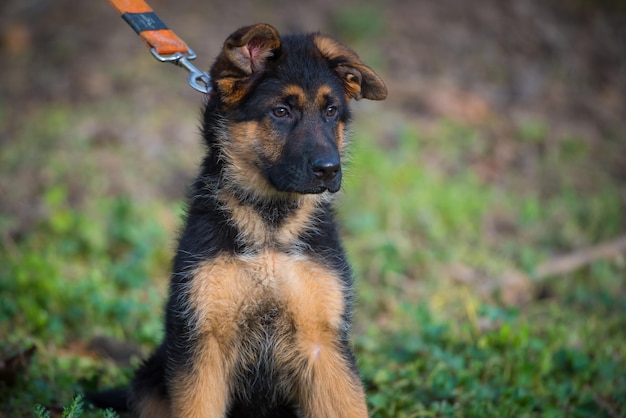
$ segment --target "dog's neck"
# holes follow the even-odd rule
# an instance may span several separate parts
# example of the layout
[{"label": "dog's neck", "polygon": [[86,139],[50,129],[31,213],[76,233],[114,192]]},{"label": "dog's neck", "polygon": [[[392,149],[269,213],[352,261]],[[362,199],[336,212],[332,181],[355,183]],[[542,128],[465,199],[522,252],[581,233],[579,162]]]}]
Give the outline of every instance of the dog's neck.
[{"label": "dog's neck", "polygon": [[227,211],[233,227],[237,228],[239,244],[246,248],[261,249],[287,249],[301,246],[302,237],[309,231],[315,228],[316,212],[321,205],[329,203],[328,193],[320,195],[301,195],[291,194],[270,199],[260,199],[239,194],[230,189],[218,189],[216,196],[222,210]]}]

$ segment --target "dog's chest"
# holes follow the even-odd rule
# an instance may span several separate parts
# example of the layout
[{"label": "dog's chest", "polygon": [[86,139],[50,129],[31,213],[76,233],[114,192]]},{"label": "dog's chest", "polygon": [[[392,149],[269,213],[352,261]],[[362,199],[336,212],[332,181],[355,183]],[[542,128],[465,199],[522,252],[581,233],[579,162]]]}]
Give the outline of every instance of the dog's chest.
[{"label": "dog's chest", "polygon": [[334,271],[307,257],[272,251],[263,251],[258,253],[239,256],[223,256],[201,264],[194,275],[189,295],[191,307],[199,321],[198,326],[216,336],[228,339],[241,332],[247,323],[255,323],[264,316],[275,317],[277,312],[283,322],[288,322],[300,330],[304,328],[325,329],[336,329],[340,328],[345,306],[343,285],[338,272]]}]

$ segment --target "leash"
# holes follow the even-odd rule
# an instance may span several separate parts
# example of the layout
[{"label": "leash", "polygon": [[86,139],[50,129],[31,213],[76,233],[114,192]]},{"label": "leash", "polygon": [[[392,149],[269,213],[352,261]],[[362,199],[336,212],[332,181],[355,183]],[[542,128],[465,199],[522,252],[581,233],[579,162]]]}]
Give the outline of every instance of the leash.
[{"label": "leash", "polygon": [[161,62],[170,62],[189,71],[188,82],[191,87],[202,93],[209,94],[211,90],[209,73],[201,71],[189,61],[197,57],[194,51],[166,25],[156,14],[144,0],[109,0],[109,2],[121,16],[142,39],[147,45],[154,57]]}]

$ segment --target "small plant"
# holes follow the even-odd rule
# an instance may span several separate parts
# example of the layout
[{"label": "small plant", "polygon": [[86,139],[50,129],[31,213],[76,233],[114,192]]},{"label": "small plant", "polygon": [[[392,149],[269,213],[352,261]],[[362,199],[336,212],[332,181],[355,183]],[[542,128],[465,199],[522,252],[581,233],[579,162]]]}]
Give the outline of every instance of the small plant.
[{"label": "small plant", "polygon": [[50,418],[50,412],[44,408],[41,404],[37,404],[34,409],[33,412],[37,418]]},{"label": "small plant", "polygon": [[[84,400],[81,394],[77,394],[74,398],[69,406],[66,406],[63,410],[61,418],[79,418],[84,416]],[[35,407],[33,411],[37,418],[50,418],[50,412],[48,411],[42,406],[38,404]],[[119,418],[118,414],[112,410],[108,409],[103,411],[100,415],[106,418]]]}]

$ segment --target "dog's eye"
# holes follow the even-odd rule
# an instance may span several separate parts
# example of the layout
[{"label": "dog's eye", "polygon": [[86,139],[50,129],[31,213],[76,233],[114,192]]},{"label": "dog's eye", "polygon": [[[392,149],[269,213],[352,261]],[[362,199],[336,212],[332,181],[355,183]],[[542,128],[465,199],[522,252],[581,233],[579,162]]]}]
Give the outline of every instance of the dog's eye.
[{"label": "dog's eye", "polygon": [[282,106],[280,106],[273,109],[272,112],[275,117],[281,118],[285,117],[289,115],[289,111],[286,107]]},{"label": "dog's eye", "polygon": [[338,109],[337,106],[331,105],[326,108],[326,116],[329,117],[335,116],[335,113],[336,115]]}]

